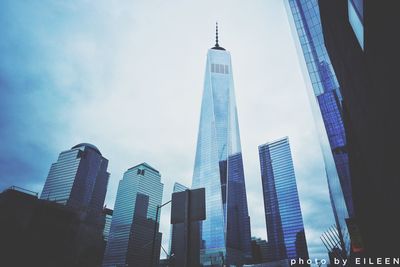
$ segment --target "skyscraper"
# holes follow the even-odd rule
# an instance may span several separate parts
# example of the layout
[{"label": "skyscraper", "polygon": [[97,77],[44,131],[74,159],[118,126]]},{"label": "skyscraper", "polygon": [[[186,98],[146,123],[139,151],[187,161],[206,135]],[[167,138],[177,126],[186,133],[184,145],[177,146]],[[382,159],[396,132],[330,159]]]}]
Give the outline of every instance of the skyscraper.
[{"label": "skyscraper", "polygon": [[354,251],[364,251],[367,257],[399,257],[399,252],[400,226],[400,218],[396,213],[400,204],[399,153],[400,149],[399,104],[399,83],[400,41],[398,37],[398,26],[400,22],[398,1],[341,0],[333,1],[325,1],[319,0],[319,6],[325,44],[338,79],[343,97],[344,114],[351,174],[355,219],[351,224],[357,226],[362,242],[353,242],[360,239],[358,234],[352,235],[352,247]]},{"label": "skyscraper", "polygon": [[88,220],[101,223],[104,202],[106,194],[109,176],[110,175],[107,171],[108,164],[108,160],[102,156],[98,148],[91,144],[86,143],[82,143],[72,147],[70,150],[61,152],[56,163],[52,164],[43,189],[40,198],[57,202],[79,210],[85,214]]},{"label": "skyscraper", "polygon": [[348,152],[344,121],[343,101],[339,85],[328,54],[324,42],[318,4],[318,0],[288,0],[288,16],[296,39],[300,45],[297,45],[299,55],[304,55],[299,59],[303,66],[303,73],[308,84],[311,83],[311,88],[307,88],[310,102],[313,107],[313,114],[319,133],[321,148],[323,153],[331,201],[332,206],[341,242],[341,247],[349,253],[350,243],[346,222],[346,218],[353,217],[353,204]]},{"label": "skyscraper", "polygon": [[215,46],[208,50],[199,129],[192,187],[197,188],[205,187],[206,193],[206,220],[201,223],[201,235],[202,239],[201,250],[202,263],[206,266],[214,264],[242,264],[246,258],[251,258],[251,238],[244,175],[234,88],[231,59],[230,53],[220,46],[218,42],[218,26]]},{"label": "skyscraper", "polygon": [[125,266],[130,266],[134,267],[138,266],[145,267],[158,267],[160,254],[162,234],[158,230],[158,222],[150,218],[147,218],[147,214],[149,205],[149,196],[139,193],[137,193],[135,205],[135,210],[130,230],[127,253]]},{"label": "skyscraper", "polygon": [[265,263],[271,261],[271,251],[270,244],[265,240],[260,238],[252,237],[252,242],[251,240],[252,246],[252,263],[255,264]]},{"label": "skyscraper", "polygon": [[259,146],[259,152],[263,192],[265,212],[267,227],[268,243],[271,249],[272,259],[274,261],[286,259],[308,258],[308,251],[305,237],[304,228],[297,188],[294,170],[288,138],[287,137]]},{"label": "skyscraper", "polygon": [[[146,163],[142,163],[131,168],[126,171],[119,183],[113,214],[110,231],[103,262],[103,267],[127,266],[150,266],[151,260],[151,255],[152,245],[156,248],[161,241],[161,236],[156,233],[156,244],[153,244],[153,236],[155,227],[154,224],[159,224],[159,215],[156,219],[157,206],[161,204],[163,191],[163,186],[160,173],[155,169]],[[140,264],[136,260],[140,254],[142,258]],[[155,257],[159,258],[159,254]]]}]

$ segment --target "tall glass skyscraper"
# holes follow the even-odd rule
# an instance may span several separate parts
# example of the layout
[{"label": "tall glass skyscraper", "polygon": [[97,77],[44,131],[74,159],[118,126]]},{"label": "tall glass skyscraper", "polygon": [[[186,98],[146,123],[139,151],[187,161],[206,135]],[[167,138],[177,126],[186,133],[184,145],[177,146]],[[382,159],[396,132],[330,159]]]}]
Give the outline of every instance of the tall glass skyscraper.
[{"label": "tall glass skyscraper", "polygon": [[342,243],[342,248],[348,252],[350,246],[350,242],[346,223],[346,219],[353,216],[353,207],[351,183],[348,152],[344,124],[344,118],[340,88],[324,43],[319,10],[318,0],[288,0],[288,16],[294,33],[298,38],[300,46],[298,44],[299,53],[304,55],[305,64],[301,61],[306,66],[307,72],[303,66],[303,71],[306,81],[310,79],[313,93],[307,92],[309,96],[314,116],[320,136],[320,141],[325,163],[326,170],[331,201],[336,222]]},{"label": "tall glass skyscraper", "polygon": [[85,213],[87,218],[96,222],[101,222],[103,214],[103,207],[106,194],[109,176],[110,175],[107,171],[108,164],[108,160],[102,156],[98,148],[91,144],[86,143],[82,143],[73,147],[69,150],[61,152],[56,163],[52,164],[43,189],[40,198],[57,202],[74,208]]},{"label": "tall glass skyscraper", "polygon": [[[140,266],[128,261],[130,257],[132,259],[137,258],[136,253],[143,253],[142,257],[143,259],[151,247],[154,231],[154,223],[159,223],[159,215],[156,219],[156,214],[157,206],[161,205],[163,190],[163,186],[160,173],[155,169],[146,163],[142,163],[127,170],[124,174],[122,179],[119,183],[113,214],[110,231],[103,262],[103,267],[132,266]],[[138,228],[142,229],[140,236],[132,234],[137,232]],[[130,251],[128,247],[137,248],[136,251]],[[140,222],[139,226],[134,225],[134,221]],[[141,205],[137,205],[137,198],[141,201]],[[144,239],[147,239],[146,244],[138,245],[143,243]],[[146,218],[149,223],[146,223]]]},{"label": "tall glass skyscraper", "polygon": [[268,243],[271,249],[272,260],[276,261],[286,259],[297,259],[299,258],[308,259],[308,252],[298,194],[294,170],[288,138],[287,137],[259,146],[259,152],[263,192],[265,212],[267,227]]},{"label": "tall glass skyscraper", "polygon": [[400,219],[397,211],[399,207],[400,197],[399,190],[400,186],[399,171],[400,132],[399,121],[400,108],[399,101],[399,81],[400,41],[396,29],[400,22],[400,17],[398,11],[399,1],[339,0],[341,1],[319,1],[319,5],[325,43],[340,84],[344,101],[345,113],[345,122],[352,179],[352,187],[355,216],[355,220],[350,220],[349,228],[352,239],[352,251],[356,254],[361,252],[363,257],[377,259],[383,256],[390,258],[399,257]]},{"label": "tall glass skyscraper", "polygon": [[250,222],[248,211],[239,131],[230,53],[218,45],[218,26],[215,46],[208,50],[199,129],[192,185],[193,189],[204,187],[206,191],[206,220],[202,222],[201,231],[202,242],[201,247],[201,261],[204,266],[215,264],[240,265],[247,259],[251,257],[251,245]]}]

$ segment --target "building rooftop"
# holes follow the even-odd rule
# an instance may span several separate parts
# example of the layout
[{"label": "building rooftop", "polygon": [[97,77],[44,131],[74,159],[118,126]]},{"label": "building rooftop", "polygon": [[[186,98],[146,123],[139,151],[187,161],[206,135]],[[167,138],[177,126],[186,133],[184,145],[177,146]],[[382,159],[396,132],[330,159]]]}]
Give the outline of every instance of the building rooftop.
[{"label": "building rooftop", "polygon": [[136,165],[128,169],[129,170],[134,169],[140,166],[143,166],[158,173],[160,172],[145,162],[143,162],[143,163]]},{"label": "building rooftop", "polygon": [[94,150],[99,154],[102,155],[100,151],[95,145],[88,143],[81,143],[79,144],[78,144],[72,147],[71,149],[73,149],[81,147],[88,147]]}]

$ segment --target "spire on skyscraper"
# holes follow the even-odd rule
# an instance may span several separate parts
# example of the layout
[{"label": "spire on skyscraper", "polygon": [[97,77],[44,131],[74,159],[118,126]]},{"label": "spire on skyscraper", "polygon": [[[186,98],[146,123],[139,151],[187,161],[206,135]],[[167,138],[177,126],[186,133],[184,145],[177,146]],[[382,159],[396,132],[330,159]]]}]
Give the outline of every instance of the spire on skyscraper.
[{"label": "spire on skyscraper", "polygon": [[216,45],[214,46],[219,47],[218,40],[218,22],[216,22]]},{"label": "spire on skyscraper", "polygon": [[218,39],[218,22],[216,22],[216,41],[215,46],[211,49],[220,50],[225,50],[225,49],[219,46]]},{"label": "spire on skyscraper", "polygon": [[201,111],[195,161],[193,174],[192,189],[205,188],[206,194],[206,219],[201,222],[201,261],[204,266],[210,266],[210,257],[215,265],[240,266],[249,261],[251,257],[251,238],[250,219],[248,211],[240,138],[232,71],[231,54],[219,45],[218,24],[216,24],[215,47],[208,50],[205,72],[203,95],[201,103]]}]

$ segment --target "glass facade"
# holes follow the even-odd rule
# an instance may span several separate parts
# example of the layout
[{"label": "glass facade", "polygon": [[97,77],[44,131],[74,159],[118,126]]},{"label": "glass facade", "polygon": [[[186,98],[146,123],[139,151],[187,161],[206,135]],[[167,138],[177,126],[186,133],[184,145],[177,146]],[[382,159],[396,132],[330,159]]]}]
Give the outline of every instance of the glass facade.
[{"label": "glass facade", "polygon": [[103,267],[127,266],[128,262],[128,245],[132,245],[132,239],[136,237],[131,235],[131,230],[135,212],[136,200],[139,193],[148,197],[148,201],[146,213],[146,218],[154,221],[159,222],[159,215],[156,219],[156,214],[157,206],[161,205],[163,190],[163,185],[161,182],[161,177],[159,172],[146,163],[142,163],[127,170],[124,174],[122,179],[119,183],[113,214],[110,231],[107,244],[103,262]]},{"label": "glass facade", "polygon": [[201,247],[201,261],[204,266],[209,266],[215,264],[239,265],[244,263],[246,259],[251,257],[251,245],[250,222],[248,211],[243,166],[233,80],[231,58],[230,53],[218,45],[218,40],[216,46],[208,50],[199,128],[197,146],[192,185],[193,189],[204,187],[206,191],[206,220],[202,222],[201,229],[202,242]]},{"label": "glass facade", "polygon": [[307,70],[303,69],[306,81],[310,80],[313,93],[307,92],[309,96],[314,117],[319,133],[321,148],[324,158],[332,207],[339,232],[343,248],[348,251],[350,243],[345,219],[353,216],[353,206],[349,162],[343,116],[342,98],[339,85],[324,43],[324,39],[321,25],[318,2],[317,0],[288,0],[288,9],[289,17],[294,19],[290,21],[293,29],[298,37],[299,43],[299,54],[303,54],[306,67]]},{"label": "glass facade", "polygon": [[294,259],[301,258],[308,258],[308,251],[304,232],[304,228],[297,187],[288,137],[276,141],[259,146],[259,152],[265,212],[267,227],[268,242],[271,248],[272,260]]},{"label": "glass facade", "polygon": [[364,13],[364,0],[348,0],[348,15],[350,24],[359,43],[360,47],[364,50]]},{"label": "glass facade", "polygon": [[57,202],[80,210],[85,213],[88,219],[92,219],[100,223],[103,215],[103,207],[106,194],[109,176],[110,175],[107,171],[108,164],[108,160],[103,157],[98,149],[94,145],[83,143],[77,145],[66,151],[61,152],[56,163],[52,164],[43,189],[40,198]]},{"label": "glass facade", "polygon": [[107,242],[108,240],[109,233],[110,231],[112,218],[113,214],[113,210],[106,208],[105,207],[103,211],[104,213],[104,223],[103,236],[105,241]]}]

